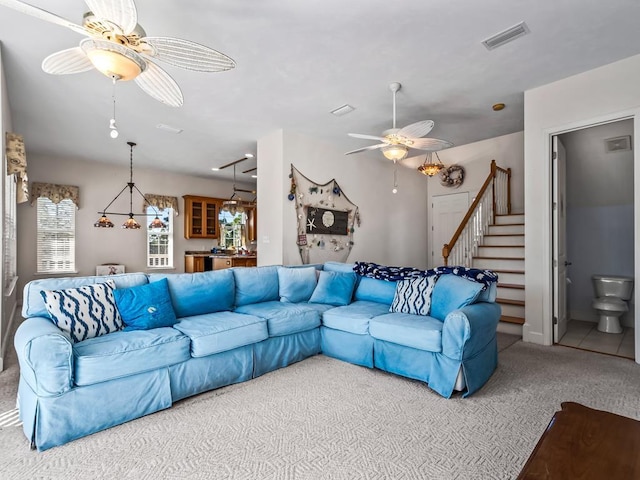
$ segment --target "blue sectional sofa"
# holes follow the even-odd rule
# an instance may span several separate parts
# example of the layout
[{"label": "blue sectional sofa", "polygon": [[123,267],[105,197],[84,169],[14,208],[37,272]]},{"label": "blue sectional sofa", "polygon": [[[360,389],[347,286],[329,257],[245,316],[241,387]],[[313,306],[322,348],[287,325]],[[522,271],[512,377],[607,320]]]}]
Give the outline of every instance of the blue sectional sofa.
[{"label": "blue sectional sofa", "polygon": [[[430,388],[448,399],[456,389],[468,396],[476,391],[489,379],[497,364],[496,328],[501,309],[495,302],[496,283],[465,293],[470,281],[453,275],[440,275],[433,288],[429,315],[393,312],[397,283],[354,274],[354,264],[329,262],[311,268],[274,266],[242,268],[191,274],[151,274],[135,273],[109,276],[52,278],[32,281],[25,286],[22,313],[25,319],[17,330],[14,342],[20,365],[18,403],[24,431],[33,448],[44,450],[171,406],[173,402],[205,391],[248,380],[322,352],[337,359],[427,382]],[[113,281],[119,298],[140,298],[133,294],[166,279],[170,322],[152,329],[135,329],[125,321],[127,328],[85,339],[76,339],[76,333],[62,330],[52,321],[48,293]],[[155,305],[146,310],[157,316]]]}]

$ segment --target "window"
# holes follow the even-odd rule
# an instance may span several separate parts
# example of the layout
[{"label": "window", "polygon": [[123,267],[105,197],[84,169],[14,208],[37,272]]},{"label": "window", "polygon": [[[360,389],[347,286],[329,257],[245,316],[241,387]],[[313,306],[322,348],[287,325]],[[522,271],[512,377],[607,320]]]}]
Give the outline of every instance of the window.
[{"label": "window", "polygon": [[[173,268],[173,208],[158,209],[152,206],[147,206],[147,213],[148,215],[145,222],[147,226],[147,267],[152,268]],[[166,228],[156,229],[149,228],[150,221],[157,215],[165,223]]]},{"label": "window", "polygon": [[245,239],[246,235],[245,230],[247,215],[243,212],[238,212],[233,214],[227,210],[220,210],[219,218],[221,229],[220,235],[221,235],[220,245],[224,248],[231,248],[240,249],[241,247],[245,247],[246,243]]},{"label": "window", "polygon": [[10,295],[14,287],[17,280],[17,253],[16,230],[16,198],[17,194],[16,189],[17,188],[16,175],[7,175],[5,178],[5,193],[3,239],[3,263],[4,289],[5,295]]},{"label": "window", "polygon": [[76,208],[74,203],[68,199],[63,200],[56,204],[46,197],[38,197],[37,202],[37,273],[75,272],[75,214]]}]

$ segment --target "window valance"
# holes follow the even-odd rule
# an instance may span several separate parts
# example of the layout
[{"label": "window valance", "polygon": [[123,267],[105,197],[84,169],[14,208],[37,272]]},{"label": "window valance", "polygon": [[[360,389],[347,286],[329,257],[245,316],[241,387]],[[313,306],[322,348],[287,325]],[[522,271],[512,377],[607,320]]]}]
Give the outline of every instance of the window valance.
[{"label": "window valance", "polygon": [[153,206],[161,210],[167,208],[172,208],[176,216],[179,214],[178,203],[178,198],[174,196],[168,196],[164,195],[152,194],[144,193],[145,200],[142,207],[145,212],[148,206]]},{"label": "window valance", "polygon": [[29,197],[29,191],[27,169],[26,152],[22,135],[6,132],[6,147],[7,169],[7,175],[15,174],[17,178],[17,190],[16,195],[17,203],[23,203],[28,201]]},{"label": "window valance", "polygon": [[49,198],[52,202],[57,204],[66,199],[71,200],[79,209],[79,187],[75,186],[33,182],[32,185],[31,202],[32,206],[34,202],[38,197],[44,197]]}]

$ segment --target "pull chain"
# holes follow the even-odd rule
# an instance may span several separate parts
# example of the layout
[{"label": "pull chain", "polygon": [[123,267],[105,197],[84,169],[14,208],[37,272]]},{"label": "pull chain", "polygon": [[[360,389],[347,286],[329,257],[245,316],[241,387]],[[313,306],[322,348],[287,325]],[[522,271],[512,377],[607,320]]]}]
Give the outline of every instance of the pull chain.
[{"label": "pull chain", "polygon": [[118,137],[119,133],[117,129],[116,122],[116,101],[115,96],[116,82],[116,78],[114,75],[112,78],[113,84],[112,97],[113,111],[113,115],[110,121],[109,127],[110,129],[110,134],[111,138],[115,139]]}]

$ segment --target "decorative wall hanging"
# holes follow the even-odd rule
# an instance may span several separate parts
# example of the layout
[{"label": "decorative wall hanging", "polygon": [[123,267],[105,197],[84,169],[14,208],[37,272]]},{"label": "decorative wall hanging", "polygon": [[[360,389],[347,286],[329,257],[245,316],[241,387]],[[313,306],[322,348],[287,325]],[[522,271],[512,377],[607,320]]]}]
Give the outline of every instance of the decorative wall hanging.
[{"label": "decorative wall hanging", "polygon": [[452,165],[441,170],[440,175],[441,185],[447,187],[458,188],[463,184],[465,171],[463,167],[458,165]]},{"label": "decorative wall hanging", "polygon": [[355,225],[360,226],[359,208],[347,198],[335,179],[323,184],[319,184],[307,178],[291,165],[291,184],[287,199],[296,203],[295,207],[297,218],[297,243],[303,264],[322,263],[326,261],[334,261],[345,262],[348,257],[353,246],[353,235]]},{"label": "decorative wall hanging", "polygon": [[21,135],[9,132],[6,132],[6,147],[7,169],[7,175],[15,174],[17,178],[17,203],[23,203],[29,201],[29,195],[26,153],[23,137]]}]

